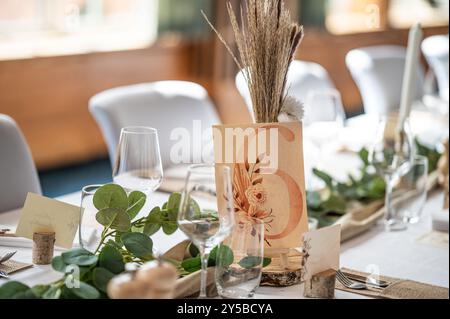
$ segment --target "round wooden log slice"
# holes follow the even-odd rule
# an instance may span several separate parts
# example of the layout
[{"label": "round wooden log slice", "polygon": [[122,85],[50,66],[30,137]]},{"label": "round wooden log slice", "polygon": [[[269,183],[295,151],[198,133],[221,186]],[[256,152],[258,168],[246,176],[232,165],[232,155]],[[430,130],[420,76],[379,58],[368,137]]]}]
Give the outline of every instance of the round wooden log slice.
[{"label": "round wooden log slice", "polygon": [[300,256],[289,256],[288,261],[287,268],[283,267],[282,262],[280,258],[272,258],[271,264],[267,267],[263,269],[263,271],[260,286],[285,287],[294,285],[299,284],[302,280],[302,271],[301,267],[302,257]]},{"label": "round wooden log slice", "polygon": [[54,252],[55,236],[55,232],[37,232],[33,234],[33,240],[32,259],[33,263],[37,265],[46,265],[51,264],[53,257]]},{"label": "round wooden log slice", "polygon": [[302,276],[302,269],[296,270],[274,271],[273,272],[269,271],[263,271],[260,286],[282,287],[286,287],[298,284],[301,282]]}]

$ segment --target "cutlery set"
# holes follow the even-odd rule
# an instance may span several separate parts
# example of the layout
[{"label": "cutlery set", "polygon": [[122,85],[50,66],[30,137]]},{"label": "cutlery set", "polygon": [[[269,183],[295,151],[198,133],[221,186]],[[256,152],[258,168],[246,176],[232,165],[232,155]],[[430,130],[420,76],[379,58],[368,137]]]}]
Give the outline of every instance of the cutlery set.
[{"label": "cutlery set", "polygon": [[[0,256],[0,265],[9,260],[17,253],[17,251],[13,251],[8,253],[3,256]],[[0,271],[0,278],[9,278],[8,274],[5,272],[1,270]]]},{"label": "cutlery set", "polygon": [[389,282],[380,280],[376,280],[370,277],[361,276],[342,272],[340,269],[336,273],[336,277],[341,284],[350,289],[359,290],[364,290],[370,288],[379,289],[383,289],[389,286],[390,284]]}]

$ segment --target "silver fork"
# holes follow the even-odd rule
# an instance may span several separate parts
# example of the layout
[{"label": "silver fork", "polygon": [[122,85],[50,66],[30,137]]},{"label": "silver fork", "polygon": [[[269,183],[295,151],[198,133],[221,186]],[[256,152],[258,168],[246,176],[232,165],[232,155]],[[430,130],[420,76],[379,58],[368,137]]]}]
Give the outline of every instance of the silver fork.
[{"label": "silver fork", "polygon": [[356,282],[350,279],[340,270],[339,269],[336,273],[336,278],[337,276],[338,281],[346,287],[350,289],[361,290],[367,289],[368,286],[365,284]]},{"label": "silver fork", "polygon": [[7,261],[13,257],[17,252],[18,251],[13,251],[15,252],[11,252],[6,254],[2,257],[0,257],[0,264],[1,264]]},{"label": "silver fork", "polygon": [[9,277],[9,276],[6,272],[2,271],[0,271],[0,278],[3,278],[8,279]]}]

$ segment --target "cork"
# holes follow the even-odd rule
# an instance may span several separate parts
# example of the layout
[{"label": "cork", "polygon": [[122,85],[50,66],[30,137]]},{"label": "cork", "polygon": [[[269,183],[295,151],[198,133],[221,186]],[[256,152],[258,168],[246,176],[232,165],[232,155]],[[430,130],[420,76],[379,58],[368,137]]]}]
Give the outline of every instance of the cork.
[{"label": "cork", "polygon": [[37,265],[46,265],[51,264],[53,257],[54,252],[55,236],[55,232],[36,232],[33,234],[33,238],[32,259],[33,263]]}]

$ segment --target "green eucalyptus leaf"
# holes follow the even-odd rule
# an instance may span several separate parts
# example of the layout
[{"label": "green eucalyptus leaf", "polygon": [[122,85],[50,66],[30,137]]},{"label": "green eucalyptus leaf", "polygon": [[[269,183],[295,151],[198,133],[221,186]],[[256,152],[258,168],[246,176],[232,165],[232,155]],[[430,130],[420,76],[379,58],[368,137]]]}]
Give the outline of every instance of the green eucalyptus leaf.
[{"label": "green eucalyptus leaf", "polygon": [[61,254],[62,260],[65,263],[69,265],[88,266],[95,265],[99,258],[90,252],[82,248],[78,248],[63,253]]},{"label": "green eucalyptus leaf", "polygon": [[181,267],[186,271],[190,273],[196,272],[197,271],[201,269],[201,261],[200,257],[193,257],[195,258],[190,258],[183,260],[182,264],[181,262]]},{"label": "green eucalyptus leaf", "polygon": [[322,201],[321,196],[319,192],[311,191],[313,192],[307,192],[307,199],[308,207],[311,209],[318,209],[321,205]]},{"label": "green eucalyptus leaf", "polygon": [[107,269],[100,267],[93,269],[93,282],[96,288],[101,291],[105,293],[107,292],[107,286],[109,282],[114,276],[114,274]]},{"label": "green eucalyptus leaf", "polygon": [[141,233],[127,233],[122,235],[121,239],[128,251],[137,257],[142,258],[152,256],[153,250],[152,252],[153,244],[151,238]]},{"label": "green eucalyptus leaf", "polygon": [[129,231],[131,227],[131,220],[128,214],[124,210],[115,208],[106,208],[108,209],[103,209],[99,211],[96,215],[96,219],[102,226],[108,227],[112,229],[124,232]]},{"label": "green eucalyptus leaf", "polygon": [[151,236],[161,229],[162,217],[161,209],[158,207],[154,207],[147,217],[143,231],[144,235]]},{"label": "green eucalyptus leaf", "polygon": [[181,194],[179,193],[174,193],[172,194],[171,194],[167,203],[167,209],[169,214],[168,215],[170,220],[175,221],[177,220],[177,217],[181,200]]},{"label": "green eucalyptus leaf", "polygon": [[170,235],[176,232],[178,228],[178,226],[177,222],[171,221],[167,221],[162,223],[163,232],[167,235]]},{"label": "green eucalyptus leaf", "polygon": [[0,299],[16,299],[22,295],[24,293],[30,289],[27,285],[21,283],[16,281],[10,281],[1,286],[0,287]]},{"label": "green eucalyptus leaf", "polygon": [[369,151],[365,148],[364,148],[360,150],[358,154],[364,165],[365,166],[369,166],[370,164],[369,155]]},{"label": "green eucalyptus leaf", "polygon": [[51,286],[50,288],[46,290],[44,294],[42,296],[43,299],[60,299],[61,295],[61,288],[58,286]]},{"label": "green eucalyptus leaf", "polygon": [[57,256],[53,258],[52,263],[52,268],[56,271],[63,273],[67,272],[66,271],[67,264],[64,262],[62,256]]},{"label": "green eucalyptus leaf", "polygon": [[336,213],[340,214],[341,213],[345,214],[346,213],[347,203],[345,199],[337,194],[331,194],[327,201],[324,202],[322,206],[327,211]]},{"label": "green eucalyptus leaf", "polygon": [[36,298],[42,298],[45,293],[51,287],[48,285],[37,285],[31,288],[31,292],[35,295]]},{"label": "green eucalyptus leaf", "polygon": [[78,297],[82,299],[97,299],[101,296],[98,290],[92,286],[84,282],[79,282],[79,288],[71,288],[70,291],[76,295]]},{"label": "green eucalyptus leaf", "polygon": [[234,255],[232,249],[228,246],[224,245],[220,245],[217,249],[215,254],[210,255],[212,258],[211,262],[214,262],[214,265],[219,265],[223,267],[227,267],[231,265],[233,263],[234,259]]},{"label": "green eucalyptus leaf", "polygon": [[128,197],[125,191],[121,186],[114,184],[108,184],[103,186],[96,191],[94,195],[93,202],[95,207],[99,210],[110,208],[116,208],[126,210],[128,207]]},{"label": "green eucalyptus leaf", "polygon": [[159,231],[161,227],[161,224],[146,223],[145,227],[144,225],[143,233],[148,236],[152,236],[153,235]]},{"label": "green eucalyptus leaf", "polygon": [[99,255],[99,266],[106,269],[114,274],[118,274],[122,273],[125,269],[125,265],[122,255],[119,250],[114,247],[110,245],[105,245],[101,251]]},{"label": "green eucalyptus leaf", "polygon": [[327,186],[331,189],[333,188],[333,185],[334,181],[332,177],[328,174],[322,171],[317,169],[313,169],[313,171],[314,175],[315,175],[323,181],[324,181]]},{"label": "green eucalyptus leaf", "polygon": [[248,269],[249,269],[257,267],[262,267],[263,265],[264,258],[260,256],[247,256],[240,260],[238,264],[243,268]]},{"label": "green eucalyptus leaf", "polygon": [[189,245],[188,250],[191,257],[195,257],[199,256],[200,253],[198,248],[197,247],[196,245],[191,242]]},{"label": "green eucalyptus leaf", "polygon": [[137,191],[132,191],[128,197],[128,207],[127,212],[130,217],[132,221],[138,214],[145,204],[146,200],[146,196],[144,193]]}]

